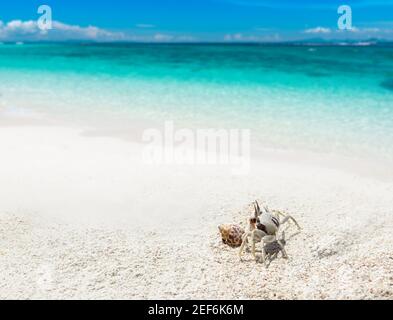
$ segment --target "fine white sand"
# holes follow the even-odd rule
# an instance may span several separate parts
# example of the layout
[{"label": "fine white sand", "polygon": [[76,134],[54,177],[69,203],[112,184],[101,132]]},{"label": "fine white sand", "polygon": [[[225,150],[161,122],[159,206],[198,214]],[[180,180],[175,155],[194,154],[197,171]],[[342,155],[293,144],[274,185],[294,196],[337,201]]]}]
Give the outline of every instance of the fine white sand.
[{"label": "fine white sand", "polygon": [[[266,156],[253,157],[250,175],[232,176],[229,168],[216,166],[149,166],[141,162],[141,145],[116,136],[92,136],[86,133],[86,129],[32,121],[10,120],[3,117],[0,121],[0,299],[51,298],[79,298],[153,299],[196,298],[229,299],[233,298],[260,299],[364,299],[393,299],[393,181],[390,172],[377,168],[378,174],[373,175],[373,170],[357,170],[356,162],[346,159],[346,166],[330,166],[313,158],[290,157],[287,153],[270,151]],[[304,231],[289,239],[286,249],[290,259],[275,259],[268,268],[254,262],[249,252],[245,253],[243,263],[238,260],[237,251],[222,244],[216,227],[222,223],[245,223],[250,211],[249,204],[256,199],[272,208],[289,211],[299,222]],[[287,238],[297,230],[289,228]]]}]

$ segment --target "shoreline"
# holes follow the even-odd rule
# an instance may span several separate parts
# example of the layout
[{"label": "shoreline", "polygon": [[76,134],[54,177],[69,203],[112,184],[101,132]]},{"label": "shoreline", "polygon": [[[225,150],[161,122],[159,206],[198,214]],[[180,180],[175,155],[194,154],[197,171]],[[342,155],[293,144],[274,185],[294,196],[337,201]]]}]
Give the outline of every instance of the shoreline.
[{"label": "shoreline", "polygon": [[[108,121],[105,117],[94,118],[94,120],[87,119],[85,113],[82,118],[75,121],[75,117],[64,116],[59,114],[45,113],[24,108],[0,108],[0,129],[6,127],[57,127],[74,130],[81,136],[95,139],[106,138],[119,140],[136,145],[142,145],[142,136],[143,130],[151,128],[157,129],[163,131],[164,123],[157,120],[152,121],[145,118],[130,118],[132,117],[120,118],[116,117]],[[339,152],[325,151],[325,152],[302,148],[274,148],[262,145],[258,137],[253,137],[253,130],[251,130],[251,158],[257,161],[266,159],[272,162],[282,162],[288,164],[297,163],[320,167],[326,169],[337,170],[364,177],[375,178],[387,182],[393,182],[393,162],[388,157],[384,158],[379,158],[367,155],[360,157],[356,154],[343,154]],[[184,123],[174,123],[176,129],[181,129],[188,126]],[[190,128],[197,129],[194,123]],[[217,129],[226,128],[218,125]],[[207,130],[210,126],[201,128]]]},{"label": "shoreline", "polygon": [[[84,129],[62,127],[57,124],[31,126],[28,121],[21,124],[0,125],[0,144],[3,156],[0,171],[0,229],[2,236],[0,242],[0,269],[4,275],[0,280],[0,299],[39,298],[78,298],[217,299],[393,299],[393,245],[392,232],[393,182],[390,178],[380,179],[375,175],[312,164],[314,160],[299,159],[267,152],[260,157],[253,157],[250,176],[229,176],[226,168],[206,167],[168,166],[147,169],[137,162],[140,145],[109,134],[92,137],[83,133]],[[302,233],[289,241],[287,249],[289,260],[276,259],[268,269],[252,261],[250,253],[246,253],[243,263],[238,260],[237,251],[222,244],[216,227],[223,223],[244,223],[249,214],[249,204],[256,199],[272,208],[290,212],[303,227]],[[356,169],[352,161],[348,160],[347,166]]]}]

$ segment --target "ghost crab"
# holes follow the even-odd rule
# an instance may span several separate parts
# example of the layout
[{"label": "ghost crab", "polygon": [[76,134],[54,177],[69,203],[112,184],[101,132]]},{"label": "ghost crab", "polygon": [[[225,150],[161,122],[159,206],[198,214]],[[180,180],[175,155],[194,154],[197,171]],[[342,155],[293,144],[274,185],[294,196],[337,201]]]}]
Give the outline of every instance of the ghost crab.
[{"label": "ghost crab", "polygon": [[[291,216],[278,211],[271,211],[266,205],[262,212],[257,201],[253,202],[254,208],[254,215],[249,220],[249,231],[244,234],[242,238],[242,243],[240,247],[239,254],[240,259],[242,258],[242,254],[245,246],[248,242],[250,237],[252,252],[252,254],[255,260],[258,261],[255,250],[255,244],[262,241],[262,252],[261,259],[264,264],[265,262],[266,253],[265,250],[265,244],[273,243],[273,242],[280,246],[281,251],[286,255],[283,245],[277,238],[278,233],[281,226],[290,220],[292,220],[300,231],[301,229],[296,220]],[[284,218],[280,221],[280,216]]]}]

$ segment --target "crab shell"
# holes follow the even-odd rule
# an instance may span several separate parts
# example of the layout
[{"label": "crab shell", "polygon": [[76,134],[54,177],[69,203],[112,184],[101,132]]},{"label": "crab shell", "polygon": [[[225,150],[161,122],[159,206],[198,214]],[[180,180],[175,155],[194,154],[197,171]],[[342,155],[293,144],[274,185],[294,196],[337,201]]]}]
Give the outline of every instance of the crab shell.
[{"label": "crab shell", "polygon": [[223,243],[228,245],[231,247],[239,247],[242,243],[242,237],[245,232],[243,228],[238,225],[232,224],[223,224],[218,227],[219,230],[222,238]]}]

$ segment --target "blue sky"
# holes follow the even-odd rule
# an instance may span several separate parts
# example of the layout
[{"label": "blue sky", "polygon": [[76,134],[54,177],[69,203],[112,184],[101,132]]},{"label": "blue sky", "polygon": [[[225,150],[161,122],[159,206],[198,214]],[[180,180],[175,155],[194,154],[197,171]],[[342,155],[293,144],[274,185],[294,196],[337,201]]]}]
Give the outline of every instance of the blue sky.
[{"label": "blue sky", "polygon": [[[393,0],[351,0],[347,1],[327,0],[187,0],[48,0],[14,0],[0,2],[0,40],[54,40],[85,39],[109,41],[114,40],[158,41],[280,41],[313,38],[338,39],[359,39],[376,38],[393,39]],[[55,22],[53,29],[45,34],[33,26],[38,17],[37,8],[43,4],[49,5],[52,10],[52,17]],[[351,5],[353,17],[353,31],[339,32],[337,26],[337,7],[343,4]]]}]

